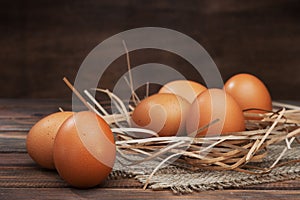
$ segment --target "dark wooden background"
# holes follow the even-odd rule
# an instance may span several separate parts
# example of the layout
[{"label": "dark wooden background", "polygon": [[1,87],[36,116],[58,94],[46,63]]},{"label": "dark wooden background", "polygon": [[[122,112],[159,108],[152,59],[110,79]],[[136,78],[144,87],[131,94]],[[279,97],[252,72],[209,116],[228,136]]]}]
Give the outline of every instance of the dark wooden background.
[{"label": "dark wooden background", "polygon": [[[120,1],[106,0],[99,1],[95,0],[1,0],[0,13],[0,97],[13,98],[70,98],[70,92],[62,81],[62,76],[67,76],[72,82],[75,78],[77,70],[87,54],[99,43],[112,35],[128,29],[146,26],[156,26],[174,29],[190,36],[200,43],[210,54],[219,68],[224,80],[235,73],[244,72],[250,72],[261,78],[268,86],[274,99],[281,99],[300,100],[300,0],[257,0],[253,1],[229,0],[192,0],[188,1],[180,0],[156,0],[152,1],[140,0],[124,0]],[[133,66],[153,61],[170,65],[185,72],[190,79],[198,79],[191,70],[187,63],[173,55],[164,52],[148,50],[131,54],[131,58]],[[103,81],[102,86],[110,88],[114,82],[126,69],[125,57],[122,57],[114,62]]]}]

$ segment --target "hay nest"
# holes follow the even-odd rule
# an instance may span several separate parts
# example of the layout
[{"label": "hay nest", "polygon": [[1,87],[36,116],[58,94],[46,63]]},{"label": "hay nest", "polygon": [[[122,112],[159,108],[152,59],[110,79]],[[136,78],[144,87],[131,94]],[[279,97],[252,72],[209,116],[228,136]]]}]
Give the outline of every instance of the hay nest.
[{"label": "hay nest", "polygon": [[[177,162],[183,162],[189,165],[189,169],[195,169],[204,168],[214,170],[236,170],[251,173],[265,173],[276,167],[286,151],[291,148],[291,144],[295,141],[299,142],[296,136],[300,134],[300,110],[287,110],[283,108],[276,111],[263,114],[252,114],[250,116],[257,115],[263,118],[259,120],[246,120],[247,131],[230,133],[224,135],[208,137],[197,137],[193,138],[188,136],[158,137],[139,139],[126,135],[119,135],[116,143],[119,150],[126,154],[134,153],[138,152],[145,155],[149,155],[144,161],[163,155],[168,154],[171,160],[172,155],[181,155]],[[255,168],[252,164],[248,166],[248,163],[261,162],[268,152],[268,146],[277,143],[285,141],[286,147],[275,162],[270,167],[262,169],[257,168],[257,171],[247,170],[249,168]],[[246,117],[251,114],[245,113]]]}]

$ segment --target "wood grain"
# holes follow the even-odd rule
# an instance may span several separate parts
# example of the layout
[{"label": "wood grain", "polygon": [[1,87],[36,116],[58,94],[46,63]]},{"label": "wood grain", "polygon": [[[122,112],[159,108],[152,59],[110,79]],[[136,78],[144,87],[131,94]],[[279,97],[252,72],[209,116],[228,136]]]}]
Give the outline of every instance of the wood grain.
[{"label": "wood grain", "polygon": [[186,195],[175,195],[168,191],[158,191],[154,192],[150,190],[145,191],[138,189],[117,189],[103,188],[87,190],[80,190],[69,188],[40,188],[34,189],[22,188],[24,189],[16,188],[0,188],[0,195],[1,199],[5,200],[12,199],[18,200],[29,199],[43,199],[48,200],[61,199],[65,199],[66,197],[71,200],[74,199],[122,199],[126,200],[133,199],[199,199],[210,199],[212,200],[229,199],[233,200],[240,199],[299,199],[300,191],[296,190],[271,191],[267,190],[230,190],[208,191]]},{"label": "wood grain", "polygon": [[[34,99],[0,99],[0,120],[1,118],[0,124],[3,119],[11,119],[26,118],[30,118],[27,120],[34,120],[43,117],[43,116],[53,112],[59,112],[58,108],[61,107],[66,110],[70,110],[71,108],[71,100],[49,99],[38,99],[40,100]],[[7,123],[3,123],[4,126]]]},{"label": "wood grain", "polygon": [[[0,153],[0,176],[2,181],[0,183],[0,187],[16,187],[20,188],[25,187],[31,187],[38,188],[47,186],[48,187],[70,187],[60,179],[55,171],[51,170],[45,170],[41,168],[25,153]],[[273,183],[253,185],[249,186],[245,186],[244,189],[269,190],[300,190],[300,179],[295,180],[291,180]],[[124,177],[119,179],[109,179],[103,183],[102,183],[100,187],[111,188],[142,188],[143,185],[137,181],[133,179]]]},{"label": "wood grain", "polygon": [[[73,82],[76,76],[77,71],[87,55],[94,47],[107,38],[122,31],[137,27],[154,26],[174,29],[190,36],[200,43],[209,53],[219,68],[225,81],[233,74],[241,72],[253,73],[262,79],[268,86],[274,99],[300,99],[300,93],[292,92],[300,87],[299,71],[300,61],[298,57],[300,49],[300,14],[299,10],[300,4],[298,0],[262,0],[258,1],[220,0],[193,0],[189,1],[173,0],[160,0],[148,1],[124,0],[120,1],[104,0],[99,1],[91,0],[80,1],[58,0],[49,1],[25,0],[2,0],[0,10],[0,22],[1,26],[0,39],[0,80],[1,90],[0,97],[68,98],[72,95],[61,79],[66,75]],[[158,51],[145,50],[131,54],[132,66],[153,62],[170,65],[190,79],[201,81],[201,76],[197,75],[187,62],[169,53]],[[124,55],[113,63],[102,79],[101,85],[106,88],[112,88],[122,73],[126,72],[126,61]],[[87,81],[94,74],[87,74]]]}]

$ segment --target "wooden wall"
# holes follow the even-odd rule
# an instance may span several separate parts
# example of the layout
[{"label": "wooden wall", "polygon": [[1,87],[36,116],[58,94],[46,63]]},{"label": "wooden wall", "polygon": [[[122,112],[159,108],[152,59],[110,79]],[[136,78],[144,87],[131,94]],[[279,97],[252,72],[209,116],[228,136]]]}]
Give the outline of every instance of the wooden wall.
[{"label": "wooden wall", "polygon": [[[72,82],[75,78],[77,70],[87,54],[99,43],[112,35],[128,29],[146,26],[158,26],[177,30],[190,36],[204,46],[216,63],[225,80],[234,73],[245,72],[252,73],[263,79],[269,88],[274,99],[287,99],[300,100],[300,2],[296,0],[251,0],[247,1],[235,0],[164,0],[155,0],[151,1],[141,0],[122,0],[118,1],[108,0],[63,0],[59,1],[55,0],[1,0],[0,13],[0,84],[1,88],[0,97],[15,98],[70,98],[70,92],[62,81],[62,76],[67,76]],[[131,55],[133,65],[145,63],[154,61],[171,65],[187,74],[192,80],[197,78],[186,63],[173,55],[149,50],[144,52],[136,52]],[[105,87],[110,87],[126,68],[125,58],[121,56],[107,72],[108,76],[102,80]]]}]

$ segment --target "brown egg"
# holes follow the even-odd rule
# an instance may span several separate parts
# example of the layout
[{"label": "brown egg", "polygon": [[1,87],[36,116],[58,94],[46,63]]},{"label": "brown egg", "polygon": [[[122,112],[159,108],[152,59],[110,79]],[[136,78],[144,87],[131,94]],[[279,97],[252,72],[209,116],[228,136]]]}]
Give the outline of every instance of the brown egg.
[{"label": "brown egg", "polygon": [[158,93],[146,98],[139,103],[133,112],[132,117],[133,122],[138,126],[152,130],[156,132],[161,136],[171,136],[180,135],[184,133],[185,127],[185,120],[187,112],[190,106],[187,100],[184,99],[179,96],[173,94],[167,93]]},{"label": "brown egg", "polygon": [[[245,125],[243,113],[241,109],[235,100],[228,94],[224,91],[220,89],[208,89],[199,95],[196,99],[191,106],[190,110],[187,115],[186,124],[187,133],[190,135],[204,136],[207,135],[215,135],[233,132],[244,131],[245,129]],[[208,125],[209,123],[210,125],[196,134],[197,130]],[[215,120],[219,120],[216,123]]]},{"label": "brown egg", "polygon": [[[243,110],[248,109],[254,108],[266,110],[272,110],[272,102],[270,94],[263,82],[256,77],[252,75],[248,74],[237,74],[229,79],[225,84],[224,88],[226,91],[228,93],[235,99]],[[251,111],[254,112],[262,112],[260,111]]]},{"label": "brown egg", "polygon": [[166,84],[160,89],[158,93],[172,93],[182,97],[183,98],[184,98],[190,103],[192,103],[197,96],[201,93],[207,89],[207,88],[199,83],[193,81],[187,80],[174,80],[176,81],[172,81]]},{"label": "brown egg", "polygon": [[95,186],[101,183],[110,173],[114,164],[116,153],[116,149],[113,134],[109,126],[102,118],[91,112],[87,111],[83,111],[75,114],[63,123],[57,134],[54,145],[54,160],[55,166],[60,176],[71,185],[80,188],[87,188]]},{"label": "brown egg", "polygon": [[31,158],[41,166],[48,169],[55,169],[53,159],[53,150],[54,140],[56,136],[58,130],[65,120],[73,114],[73,112],[58,112],[52,114],[45,117],[39,121],[32,127],[27,136],[26,145],[27,151]]}]

